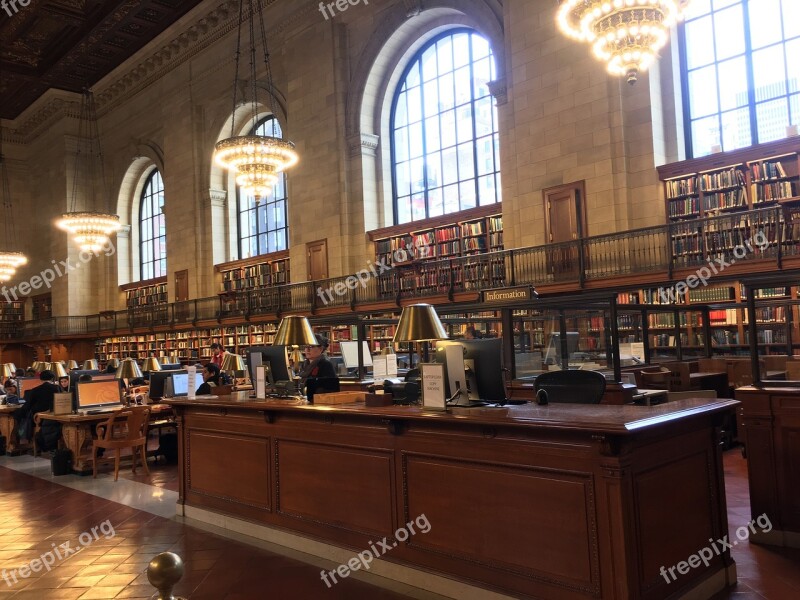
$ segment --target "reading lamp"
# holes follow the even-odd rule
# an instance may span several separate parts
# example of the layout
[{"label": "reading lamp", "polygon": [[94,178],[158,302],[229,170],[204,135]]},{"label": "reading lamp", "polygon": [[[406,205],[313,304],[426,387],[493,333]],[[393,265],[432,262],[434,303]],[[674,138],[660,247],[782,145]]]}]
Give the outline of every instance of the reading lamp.
[{"label": "reading lamp", "polygon": [[7,362],[9,363],[4,363],[9,366],[13,374],[16,374],[17,367],[16,366],[13,362]]},{"label": "reading lamp", "polygon": [[146,358],[141,371],[148,372],[161,371],[162,369],[160,364],[157,358],[151,356],[151,357]]},{"label": "reading lamp", "polygon": [[[273,341],[273,345],[292,346],[315,346],[319,343],[315,335],[307,318],[301,316],[293,315],[282,318]],[[296,387],[299,387],[299,378],[295,378]]]},{"label": "reading lamp", "polygon": [[129,380],[143,377],[142,372],[135,360],[131,358],[125,358],[118,367],[115,375],[116,379],[124,380],[127,389]]},{"label": "reading lamp", "polygon": [[12,370],[9,364],[3,364],[0,368],[0,375],[4,381],[15,376],[15,370]]},{"label": "reading lamp", "polygon": [[68,377],[68,373],[64,367],[60,362],[52,362],[47,364],[46,368],[53,372],[57,379],[64,377]]},{"label": "reading lamp", "polygon": [[83,369],[86,370],[99,370],[99,368],[98,361],[94,359],[89,359],[83,362]]},{"label": "reading lamp", "polygon": [[77,370],[79,367],[77,361],[73,360],[69,360],[67,364],[68,371],[69,370]]},{"label": "reading lamp", "polygon": [[222,372],[230,373],[231,377],[231,381],[235,384],[237,371],[245,371],[245,367],[243,359],[239,354],[230,353],[226,353],[223,358],[222,364],[220,368]]},{"label": "reading lamp", "polygon": [[108,360],[106,364],[106,368],[109,366],[113,366],[115,369],[119,367],[120,363],[119,359],[117,358],[112,358]]},{"label": "reading lamp", "polygon": [[[433,306],[428,304],[415,304],[404,307],[392,341],[393,344],[405,342],[425,342],[448,339],[448,335]],[[424,344],[424,361],[428,360],[427,344]]]}]

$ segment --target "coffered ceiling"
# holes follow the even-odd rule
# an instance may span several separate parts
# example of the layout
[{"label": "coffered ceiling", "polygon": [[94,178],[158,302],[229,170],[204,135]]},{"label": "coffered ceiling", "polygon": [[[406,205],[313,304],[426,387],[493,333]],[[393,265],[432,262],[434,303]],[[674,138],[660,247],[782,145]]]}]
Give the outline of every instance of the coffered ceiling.
[{"label": "coffered ceiling", "polygon": [[0,119],[15,119],[49,88],[78,92],[93,85],[173,24],[201,0],[33,0],[26,6],[6,0],[7,11],[0,9]]}]

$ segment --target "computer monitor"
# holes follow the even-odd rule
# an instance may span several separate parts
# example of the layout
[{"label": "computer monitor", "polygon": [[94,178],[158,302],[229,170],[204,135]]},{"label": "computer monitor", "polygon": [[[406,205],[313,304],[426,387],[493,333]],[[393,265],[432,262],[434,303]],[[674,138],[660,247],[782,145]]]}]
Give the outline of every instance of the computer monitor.
[{"label": "computer monitor", "polygon": [[29,392],[45,382],[38,377],[24,377],[26,378],[21,377],[17,379],[18,385],[18,393],[19,397],[23,398],[26,392]]},{"label": "computer monitor", "polygon": [[179,370],[163,370],[161,371],[155,371],[150,373],[149,386],[149,397],[155,399],[159,399],[164,397],[165,386],[165,382],[172,374],[180,372]]},{"label": "computer monitor", "polygon": [[[342,358],[344,362],[345,367],[349,369],[358,368],[359,364],[358,357],[358,341],[341,341],[340,344]],[[365,367],[369,367],[373,366],[372,356],[370,351],[369,344],[366,340],[362,340],[362,349],[364,365]]]},{"label": "computer monitor", "polygon": [[162,370],[176,371],[181,370],[185,367],[180,363],[176,363],[172,364],[168,363],[164,363],[160,365]]},{"label": "computer monitor", "polygon": [[[188,396],[189,386],[189,373],[184,371],[173,371],[171,375],[172,387],[172,393],[174,397],[184,396]],[[195,378],[195,392],[203,383],[203,379],[198,372]]]},{"label": "computer monitor", "polygon": [[[91,375],[93,380],[99,376],[104,374],[104,372],[97,370],[73,370],[69,372],[70,382],[70,389],[74,390],[79,379],[81,375],[86,374]],[[109,375],[114,376],[111,374],[107,374]]]},{"label": "computer monitor", "polygon": [[[445,369],[448,370],[447,351],[448,346],[458,345],[462,347],[462,359],[465,366],[472,364],[472,370],[477,386],[477,398],[484,401],[503,402],[507,400],[502,360],[502,338],[489,338],[487,339],[451,341],[437,341],[435,357],[436,361],[445,365]],[[450,389],[450,375],[448,371],[445,381],[448,396],[452,396],[456,389]],[[470,380],[466,372],[462,377],[456,372],[455,377],[463,385],[464,380]]]},{"label": "computer monitor", "polygon": [[274,382],[292,380],[290,373],[289,362],[287,352],[287,347],[282,345],[272,345],[274,346],[252,347],[248,352],[248,359],[250,370],[251,380],[254,380],[255,372],[253,364],[253,355],[257,353],[260,357],[262,365],[269,365]]},{"label": "computer monitor", "polygon": [[110,408],[122,405],[122,390],[117,380],[108,379],[99,381],[85,382],[79,382],[77,385],[77,403],[78,409],[83,410],[103,408]]},{"label": "computer monitor", "polygon": [[[544,358],[545,365],[562,364],[561,347],[561,332],[555,332],[550,334],[549,341]],[[579,342],[580,336],[579,332],[567,332],[567,345],[568,359],[578,351]]]}]

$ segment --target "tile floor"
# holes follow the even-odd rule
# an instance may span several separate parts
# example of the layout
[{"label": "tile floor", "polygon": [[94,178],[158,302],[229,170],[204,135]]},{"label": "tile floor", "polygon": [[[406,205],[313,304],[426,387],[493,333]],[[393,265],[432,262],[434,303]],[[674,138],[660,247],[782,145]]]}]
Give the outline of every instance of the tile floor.
[{"label": "tile floor", "polygon": [[[0,579],[0,600],[151,598],[154,592],[143,572],[152,556],[166,550],[177,552],[186,561],[186,573],[174,592],[192,600],[250,600],[270,597],[282,600],[340,599],[399,600],[403,598],[431,599],[436,597],[393,583],[392,591],[350,578],[328,590],[320,580],[320,569],[334,567],[319,560],[260,542],[228,539],[172,518],[177,492],[177,467],[151,464],[151,476],[134,475],[124,468],[116,485],[108,471],[98,478],[71,476],[52,478],[48,459],[25,457],[0,457],[0,566],[9,580]],[[787,600],[800,598],[800,550],[777,549],[742,543],[733,550],[740,580],[737,586],[716,596],[713,600]],[[731,536],[736,528],[750,521],[746,463],[737,449],[725,454],[725,471]],[[114,535],[106,537],[103,530],[79,553],[57,562],[50,572],[42,571],[14,581],[9,571],[68,541],[71,549],[79,546],[79,535],[107,521],[114,527]]]}]

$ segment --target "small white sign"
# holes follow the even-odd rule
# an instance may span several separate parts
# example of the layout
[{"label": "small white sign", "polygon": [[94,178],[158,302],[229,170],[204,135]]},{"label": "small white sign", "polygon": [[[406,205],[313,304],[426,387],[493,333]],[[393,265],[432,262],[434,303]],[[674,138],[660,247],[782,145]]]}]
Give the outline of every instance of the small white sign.
[{"label": "small white sign", "polygon": [[386,356],[387,366],[387,374],[388,378],[396,378],[398,375],[398,370],[397,357],[394,353]]},{"label": "small white sign", "polygon": [[446,410],[445,380],[444,371],[444,365],[436,363],[426,363],[420,365],[422,388],[422,396],[423,406],[428,409],[439,410]]},{"label": "small white sign", "polygon": [[196,366],[187,366],[188,376],[188,397],[193,399],[196,395],[196,391],[198,386],[196,384],[197,370]]},{"label": "small white sign", "polygon": [[373,357],[373,379],[377,382],[381,382],[388,378],[387,356],[383,355]]},{"label": "small white sign", "polygon": [[265,366],[261,365],[256,367],[256,373],[255,390],[257,398],[266,398],[266,370]]},{"label": "small white sign", "polygon": [[642,342],[630,343],[631,351],[631,355],[644,361],[644,343]]}]

